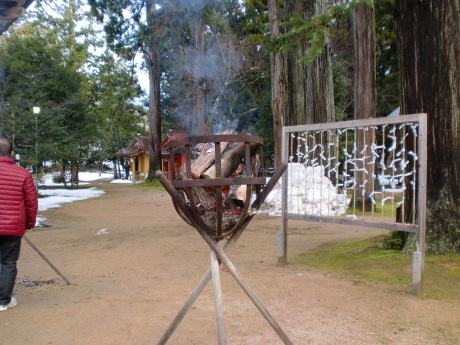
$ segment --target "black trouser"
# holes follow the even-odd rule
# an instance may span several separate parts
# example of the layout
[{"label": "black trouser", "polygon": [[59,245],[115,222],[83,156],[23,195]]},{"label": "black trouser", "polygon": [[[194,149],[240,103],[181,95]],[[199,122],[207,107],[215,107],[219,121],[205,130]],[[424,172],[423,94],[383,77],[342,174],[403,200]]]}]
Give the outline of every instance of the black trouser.
[{"label": "black trouser", "polygon": [[5,305],[10,303],[17,274],[17,268],[16,263],[19,258],[21,242],[22,237],[18,236],[0,236],[0,305]]}]

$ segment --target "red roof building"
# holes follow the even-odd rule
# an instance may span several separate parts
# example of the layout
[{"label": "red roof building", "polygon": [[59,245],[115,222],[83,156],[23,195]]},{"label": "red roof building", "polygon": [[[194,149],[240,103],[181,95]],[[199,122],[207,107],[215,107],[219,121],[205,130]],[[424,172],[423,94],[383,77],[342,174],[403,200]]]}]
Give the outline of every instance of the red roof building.
[{"label": "red roof building", "polygon": [[[117,151],[114,156],[122,157],[130,161],[131,171],[131,178],[134,180],[144,180],[147,178],[149,170],[149,136],[138,135],[133,141],[129,147],[123,148]],[[161,142],[162,152],[161,150],[162,162],[162,170],[169,178],[169,153],[165,145],[172,140],[179,139],[187,137],[187,133],[184,131],[169,130],[167,134],[163,138]],[[178,169],[181,165],[185,163],[185,154],[177,152],[174,155],[174,170]]]},{"label": "red roof building", "polygon": [[147,178],[149,169],[149,136],[144,136],[140,135],[135,137],[130,146],[119,150],[113,156],[123,157],[130,162],[130,175],[132,180],[144,180]]},{"label": "red roof building", "polygon": [[[170,180],[172,179],[171,172],[169,172],[169,164],[170,156],[169,152],[166,147],[167,143],[171,141],[171,140],[180,139],[187,137],[187,133],[184,131],[169,130],[167,134],[163,138],[161,143],[162,151],[162,170]],[[181,165],[185,164],[185,154],[182,152],[174,152],[174,171],[176,171]]]}]

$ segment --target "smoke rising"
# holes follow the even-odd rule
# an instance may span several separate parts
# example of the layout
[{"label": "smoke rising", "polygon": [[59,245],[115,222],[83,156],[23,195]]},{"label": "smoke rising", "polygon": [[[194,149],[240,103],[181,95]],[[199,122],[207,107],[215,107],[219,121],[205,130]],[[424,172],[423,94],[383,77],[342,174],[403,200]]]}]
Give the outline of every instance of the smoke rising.
[{"label": "smoke rising", "polygon": [[[224,17],[211,8],[205,8],[205,22],[209,23],[205,27],[205,53],[200,55],[195,48],[194,41],[194,29],[197,18],[196,12],[202,10],[204,5],[212,2],[195,0],[178,2],[189,15],[182,16],[182,22],[176,17],[175,23],[188,33],[179,43],[180,48],[175,50],[171,55],[172,59],[170,70],[173,71],[172,82],[168,86],[168,96],[171,103],[171,115],[174,120],[180,123],[182,128],[186,128],[189,124],[195,108],[194,86],[198,80],[205,89],[205,117],[211,135],[225,130],[240,131],[253,122],[249,120],[254,118],[254,112],[248,112],[248,107],[243,106],[244,101],[240,93],[240,82],[237,77],[242,68],[242,55],[240,51],[240,43],[237,37],[232,32]],[[239,116],[245,112],[245,116]],[[192,13],[186,11],[191,9]]]}]

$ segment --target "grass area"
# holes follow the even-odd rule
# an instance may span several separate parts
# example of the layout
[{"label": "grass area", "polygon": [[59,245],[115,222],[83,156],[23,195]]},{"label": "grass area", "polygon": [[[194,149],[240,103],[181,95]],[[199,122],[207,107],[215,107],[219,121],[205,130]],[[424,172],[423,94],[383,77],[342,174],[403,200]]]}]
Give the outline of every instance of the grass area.
[{"label": "grass area", "polygon": [[[384,236],[377,237],[337,242],[324,244],[315,250],[301,255],[291,261],[290,265],[293,269],[320,270],[343,277],[352,281],[356,284],[364,284],[368,281],[382,282],[399,287],[406,292],[412,292],[412,256],[404,256],[398,251],[380,249],[384,240]],[[424,298],[431,299],[460,299],[460,260],[460,256],[446,255],[428,256],[425,259],[424,282]]]},{"label": "grass area", "polygon": [[[399,193],[393,193],[387,192],[384,197],[391,197],[395,200],[387,200],[382,206],[382,195],[375,195],[375,203],[373,206],[373,211],[367,210],[363,212],[362,205],[358,202],[355,204],[351,202],[346,212],[348,214],[354,214],[358,216],[364,216],[368,217],[372,216],[377,217],[390,217],[394,219],[396,215],[398,204],[401,200],[402,195]],[[353,193],[348,193],[347,196],[351,201],[353,197]],[[368,203],[367,205],[369,208],[370,206]]]},{"label": "grass area", "polygon": [[146,179],[146,181],[139,183],[134,184],[134,186],[143,190],[165,190],[164,188],[158,180],[151,181],[147,181]]}]

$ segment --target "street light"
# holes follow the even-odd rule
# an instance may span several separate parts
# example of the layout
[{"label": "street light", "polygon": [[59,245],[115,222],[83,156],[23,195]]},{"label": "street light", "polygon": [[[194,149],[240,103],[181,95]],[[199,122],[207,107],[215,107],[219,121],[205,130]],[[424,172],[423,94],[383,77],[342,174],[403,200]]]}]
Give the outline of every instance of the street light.
[{"label": "street light", "polygon": [[35,147],[36,163],[35,167],[36,179],[36,183],[38,186],[38,114],[40,114],[41,110],[41,108],[39,107],[33,107],[33,112],[35,115],[35,120],[36,138]]}]

